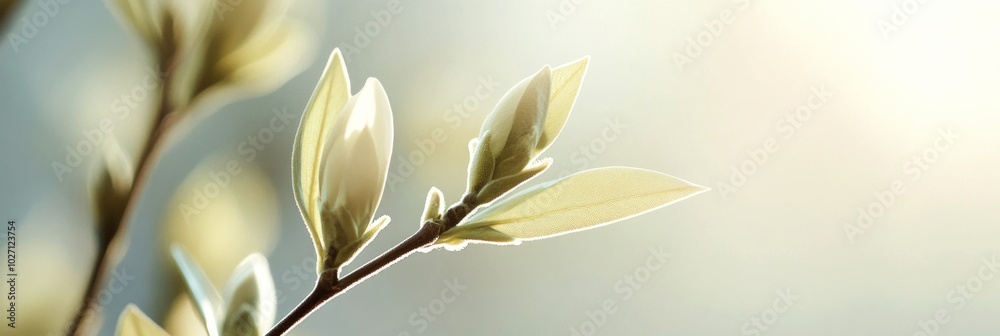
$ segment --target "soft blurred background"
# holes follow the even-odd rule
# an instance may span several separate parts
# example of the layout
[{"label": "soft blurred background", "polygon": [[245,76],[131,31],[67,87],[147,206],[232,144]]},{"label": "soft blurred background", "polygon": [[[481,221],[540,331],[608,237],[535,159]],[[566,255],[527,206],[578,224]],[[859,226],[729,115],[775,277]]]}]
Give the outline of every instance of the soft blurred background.
[{"label": "soft blurred background", "polygon": [[[542,179],[591,167],[625,165],[657,170],[712,188],[711,192],[612,226],[514,247],[472,246],[458,253],[440,250],[411,256],[323,307],[293,331],[295,335],[981,335],[1000,333],[1000,278],[991,260],[1000,250],[1000,94],[999,1],[691,1],[402,1],[388,13],[388,1],[295,1],[289,12],[312,33],[304,70],[271,93],[211,107],[199,124],[164,150],[130,224],[128,250],[101,298],[104,320],[100,335],[112,335],[118,314],[131,302],[179,335],[196,319],[183,299],[176,299],[180,281],[165,255],[170,241],[185,243],[219,287],[239,260],[252,250],[267,254],[279,293],[279,318],[307,294],[315,277],[313,248],[292,196],[290,165],[294,128],[332,49],[341,46],[356,91],[367,77],[379,77],[391,99],[397,131],[391,170],[401,178],[389,187],[379,210],[394,220],[348,269],[352,269],[416,231],[426,190],[437,185],[453,203],[464,189],[468,142],[503,91],[546,64],[559,65],[589,54],[592,58],[576,107],[562,135],[549,151],[556,164]],[[139,99],[128,118],[121,119],[112,107],[141,83],[151,64],[150,53],[102,1],[35,1],[25,1],[9,15],[0,46],[0,217],[18,222],[18,329],[0,328],[2,335],[44,335],[64,329],[77,305],[95,249],[88,189],[97,155],[83,155],[80,165],[58,178],[52,167],[110,115],[123,148],[136,152],[154,100]],[[182,211],[230,160],[237,160],[243,171],[193,216]],[[291,123],[255,148],[252,160],[243,142],[267,132],[277,109],[294,115]],[[48,17],[25,42],[14,38],[36,14]],[[650,249],[671,254],[662,266]],[[440,127],[447,139],[436,143],[430,134]],[[858,226],[859,208],[874,218]],[[894,182],[903,189],[885,202]],[[822,90],[830,96],[809,99]]]}]

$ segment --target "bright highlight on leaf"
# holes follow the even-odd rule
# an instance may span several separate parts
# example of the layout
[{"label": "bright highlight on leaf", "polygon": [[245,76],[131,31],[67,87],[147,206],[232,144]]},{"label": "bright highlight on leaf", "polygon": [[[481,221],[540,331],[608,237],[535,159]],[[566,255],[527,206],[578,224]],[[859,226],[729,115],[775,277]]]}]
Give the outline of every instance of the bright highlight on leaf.
[{"label": "bright highlight on leaf", "polygon": [[589,61],[589,56],[577,61],[551,69],[548,65],[534,75],[523,80],[512,87],[500,100],[482,126],[479,137],[470,143],[471,157],[467,193],[475,195],[480,202],[487,203],[503,195],[542,172],[551,164],[551,160],[544,160],[529,165],[555,140],[567,121],[580,89]]},{"label": "bright highlight on leaf", "polygon": [[170,336],[167,332],[161,328],[147,316],[137,307],[133,304],[129,304],[119,317],[117,328],[115,335],[120,336]]},{"label": "bright highlight on leaf", "polygon": [[554,68],[551,74],[551,87],[548,109],[541,136],[536,146],[534,156],[536,157],[551,145],[563,128],[568,119],[577,97],[584,78],[589,60],[589,56],[577,61]]},{"label": "bright highlight on leaf", "polygon": [[708,189],[695,185],[671,176],[643,169],[620,167],[609,167],[589,170],[527,189],[501,200],[470,216],[458,226],[444,233],[437,243],[453,248],[459,248],[470,242],[505,244],[540,239],[597,227],[635,216],[671,204]]},{"label": "bright highlight on leaf", "polygon": [[[492,179],[500,178],[520,172],[534,157],[534,149],[540,137],[548,108],[551,88],[551,69],[547,65],[535,74],[519,82],[502,97],[495,108],[487,117],[480,131],[480,146],[488,145],[493,160],[493,166],[488,177]],[[486,133],[490,133],[489,141],[484,140]],[[486,171],[481,168],[476,170]]]},{"label": "bright highlight on leaf", "polygon": [[518,173],[491,181],[484,186],[477,196],[478,201],[484,204],[491,202],[496,199],[501,197],[531,179],[539,175],[548,169],[553,161],[551,158],[545,158],[530,164]]},{"label": "bright highlight on leaf", "polygon": [[201,269],[193,259],[183,249],[178,246],[172,246],[171,253],[176,264],[185,281],[186,287],[206,326],[209,336],[219,336],[219,332],[218,328],[224,315],[223,307],[224,303],[221,296]]},{"label": "bright highlight on leaf", "polygon": [[200,313],[209,336],[244,335],[258,336],[263,334],[274,324],[276,305],[276,292],[266,257],[256,253],[250,255],[237,266],[226,287],[224,300],[195,262],[180,246],[171,246],[171,253],[184,279],[188,291]]},{"label": "bright highlight on leaf", "polygon": [[293,149],[293,162],[292,167],[295,198],[313,239],[317,254],[321,256],[325,253],[319,227],[319,204],[320,186],[319,179],[323,158],[322,148],[326,143],[338,115],[350,97],[350,80],[340,50],[335,48],[328,61],[325,70],[301,119]]}]

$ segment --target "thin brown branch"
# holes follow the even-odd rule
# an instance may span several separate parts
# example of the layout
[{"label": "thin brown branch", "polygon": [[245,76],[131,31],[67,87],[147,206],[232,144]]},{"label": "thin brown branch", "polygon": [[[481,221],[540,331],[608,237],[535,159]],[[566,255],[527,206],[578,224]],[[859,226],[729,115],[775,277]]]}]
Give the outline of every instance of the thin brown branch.
[{"label": "thin brown branch", "polygon": [[123,248],[129,220],[137,209],[139,196],[147,183],[153,163],[158,156],[166,135],[172,128],[175,122],[172,111],[175,110],[170,102],[171,93],[169,89],[172,70],[176,60],[172,57],[162,57],[160,64],[161,84],[160,101],[147,138],[136,164],[132,187],[127,194],[126,201],[120,216],[115,216],[120,222],[111,225],[111,232],[100,236],[97,247],[98,251],[91,269],[86,289],[78,311],[67,331],[67,335],[73,335],[82,336],[89,328],[85,327],[98,308],[96,300],[110,273],[116,265],[121,254],[119,250]]},{"label": "thin brown branch", "polygon": [[334,279],[332,273],[325,273],[321,274],[313,291],[294,309],[265,335],[270,336],[279,336],[284,335],[308,316],[329,301],[397,262],[405,258],[421,248],[432,244],[447,230],[457,225],[474,208],[476,203],[474,199],[466,196],[463,201],[450,207],[441,220],[432,220],[425,222],[417,232],[385,253],[367,263],[339,280]]}]

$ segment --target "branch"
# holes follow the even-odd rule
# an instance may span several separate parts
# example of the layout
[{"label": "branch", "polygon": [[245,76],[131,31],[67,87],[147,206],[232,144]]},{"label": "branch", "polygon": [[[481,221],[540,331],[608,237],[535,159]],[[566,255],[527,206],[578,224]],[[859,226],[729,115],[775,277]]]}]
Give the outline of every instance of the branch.
[{"label": "branch", "polygon": [[118,223],[110,225],[110,232],[100,235],[97,254],[91,268],[90,275],[83,299],[77,313],[67,331],[67,335],[83,335],[86,330],[85,326],[91,316],[91,311],[97,309],[96,299],[104,285],[109,273],[116,264],[124,246],[124,233],[127,229],[128,220],[136,210],[140,193],[147,183],[152,166],[161,149],[163,140],[175,123],[172,104],[170,102],[170,82],[172,70],[176,60],[174,57],[161,57],[159,69],[163,77],[161,81],[160,100],[150,132],[138,159],[132,186],[129,191],[121,214],[118,218]]},{"label": "branch", "polygon": [[444,232],[458,224],[478,203],[472,198],[467,196],[461,202],[451,206],[440,220],[430,220],[424,223],[418,231],[408,238],[391,249],[352,272],[338,281],[335,277],[336,272],[325,272],[321,274],[312,292],[295,308],[265,335],[268,336],[279,336],[284,335],[308,316],[329,301],[402,259],[410,255],[420,248],[433,244]]},{"label": "branch", "polygon": [[12,14],[15,10],[18,4],[19,0],[0,0],[0,33],[2,33],[5,28],[7,23],[6,20],[9,14]]}]

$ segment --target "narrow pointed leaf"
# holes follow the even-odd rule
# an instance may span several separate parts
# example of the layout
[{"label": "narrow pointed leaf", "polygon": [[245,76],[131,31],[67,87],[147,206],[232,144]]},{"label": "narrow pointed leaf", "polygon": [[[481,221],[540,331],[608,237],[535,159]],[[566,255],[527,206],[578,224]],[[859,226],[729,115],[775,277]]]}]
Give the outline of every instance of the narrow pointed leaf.
[{"label": "narrow pointed leaf", "polygon": [[548,110],[541,136],[536,146],[534,155],[537,156],[550,146],[564,127],[574,105],[585,75],[589,61],[589,56],[577,61],[554,68],[552,72],[550,97]]},{"label": "narrow pointed leaf", "polygon": [[457,251],[463,249],[469,242],[486,243],[497,245],[516,245],[520,243],[518,239],[489,227],[479,227],[471,229],[453,229],[450,234],[442,236],[433,246],[443,246],[446,250]]},{"label": "narrow pointed leaf", "polygon": [[208,278],[194,260],[178,245],[172,245],[171,250],[172,256],[182,275],[189,293],[200,313],[209,335],[212,336],[219,336],[219,331],[218,327],[223,317],[223,300]]},{"label": "narrow pointed leaf", "polygon": [[322,170],[323,149],[329,138],[328,132],[332,129],[338,114],[346,104],[350,96],[350,83],[347,71],[339,49],[335,49],[330,57],[325,70],[301,119],[293,150],[293,186],[297,203],[312,237],[318,256],[322,256],[324,253],[321,241],[323,241],[322,232],[318,227],[320,218],[319,210],[317,206],[320,194],[320,185],[319,180]]},{"label": "narrow pointed leaf", "polygon": [[493,137],[491,146],[496,162],[493,177],[502,177],[520,172],[534,157],[534,149],[540,137],[547,114],[551,87],[551,68],[546,65],[538,73],[522,82],[523,88],[513,88],[502,100],[484,123],[483,128],[492,130]]},{"label": "narrow pointed leaf", "polygon": [[441,240],[468,235],[465,231],[475,231],[487,227],[520,240],[535,240],[597,227],[635,216],[662,207],[704,191],[708,189],[668,175],[647,170],[623,167],[611,167],[585,171],[533,187],[506,198],[472,215],[457,227],[444,233]]},{"label": "narrow pointed leaf", "polygon": [[549,168],[552,162],[552,158],[545,158],[525,168],[522,172],[491,181],[479,193],[476,198],[480,202],[484,204],[499,198],[526,182],[539,175]]},{"label": "narrow pointed leaf", "polygon": [[468,186],[467,191],[470,193],[477,193],[485,184],[491,180],[495,165],[494,158],[490,147],[491,145],[492,131],[486,130],[476,143],[476,147],[473,155],[470,159],[470,164],[468,172]]},{"label": "narrow pointed leaf", "polygon": [[[361,236],[369,229],[384,192],[392,150],[393,126],[391,107],[386,93],[378,80],[370,77],[364,87],[348,101],[331,131],[321,166],[319,203],[323,208],[318,226],[323,238],[321,242],[325,248],[321,259],[319,273],[335,266],[339,268],[343,264],[331,265],[334,260],[349,260],[357,250],[351,251],[349,245],[364,243]],[[334,258],[327,257],[334,251],[341,255]]]},{"label": "narrow pointed leaf", "polygon": [[347,245],[339,252],[335,261],[335,264],[338,268],[348,264],[355,258],[360,251],[364,249],[391,220],[389,216],[382,216],[369,225],[368,229],[359,237],[359,239]]}]

